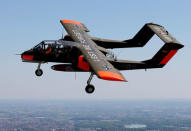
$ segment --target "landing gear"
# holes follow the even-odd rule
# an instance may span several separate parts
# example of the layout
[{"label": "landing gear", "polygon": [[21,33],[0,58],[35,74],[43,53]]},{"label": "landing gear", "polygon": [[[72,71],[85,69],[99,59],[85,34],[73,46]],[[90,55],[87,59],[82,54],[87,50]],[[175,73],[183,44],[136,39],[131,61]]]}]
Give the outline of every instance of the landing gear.
[{"label": "landing gear", "polygon": [[91,74],[87,82],[87,87],[86,85],[85,91],[90,94],[94,92],[95,89],[93,85],[90,84],[91,81],[93,77],[94,73],[91,73]]},{"label": "landing gear", "polygon": [[36,76],[42,76],[43,72],[41,69],[37,69],[35,72]]},{"label": "landing gear", "polygon": [[35,72],[36,76],[42,76],[43,72],[42,69],[40,69],[41,62],[40,64],[39,62],[37,70]]},{"label": "landing gear", "polygon": [[90,94],[91,93],[93,93],[95,89],[93,85],[89,84],[88,84],[85,89],[86,92]]}]

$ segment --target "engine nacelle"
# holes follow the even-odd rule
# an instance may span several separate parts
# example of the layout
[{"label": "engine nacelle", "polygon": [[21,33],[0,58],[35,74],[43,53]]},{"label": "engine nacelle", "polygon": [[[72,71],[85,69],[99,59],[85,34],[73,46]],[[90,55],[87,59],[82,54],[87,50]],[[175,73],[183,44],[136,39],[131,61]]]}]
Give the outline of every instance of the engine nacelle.
[{"label": "engine nacelle", "polygon": [[51,66],[51,69],[58,71],[72,72],[77,72],[75,71],[82,72],[87,72],[83,70],[70,64],[57,64],[59,65],[55,65]]}]

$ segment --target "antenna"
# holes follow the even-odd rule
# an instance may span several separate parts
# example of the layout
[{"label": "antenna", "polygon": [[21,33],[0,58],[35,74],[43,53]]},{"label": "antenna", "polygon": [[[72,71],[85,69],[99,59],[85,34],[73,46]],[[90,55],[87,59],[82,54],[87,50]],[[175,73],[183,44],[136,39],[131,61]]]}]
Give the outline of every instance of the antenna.
[{"label": "antenna", "polygon": [[64,39],[63,35],[63,31],[62,33],[62,35],[61,39]]},{"label": "antenna", "polygon": [[75,73],[75,81],[76,79],[76,71]]},{"label": "antenna", "polygon": [[62,36],[61,34],[61,39],[64,39],[64,34],[63,36],[64,32],[63,27],[61,29]]}]

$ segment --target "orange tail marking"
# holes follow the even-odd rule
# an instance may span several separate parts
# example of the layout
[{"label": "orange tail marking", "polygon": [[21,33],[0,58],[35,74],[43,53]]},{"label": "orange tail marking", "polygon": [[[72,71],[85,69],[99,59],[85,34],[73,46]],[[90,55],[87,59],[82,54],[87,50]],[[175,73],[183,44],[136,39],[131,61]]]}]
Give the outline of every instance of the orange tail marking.
[{"label": "orange tail marking", "polygon": [[176,54],[178,50],[171,50],[160,63],[160,64],[164,64],[168,63],[169,60]]}]

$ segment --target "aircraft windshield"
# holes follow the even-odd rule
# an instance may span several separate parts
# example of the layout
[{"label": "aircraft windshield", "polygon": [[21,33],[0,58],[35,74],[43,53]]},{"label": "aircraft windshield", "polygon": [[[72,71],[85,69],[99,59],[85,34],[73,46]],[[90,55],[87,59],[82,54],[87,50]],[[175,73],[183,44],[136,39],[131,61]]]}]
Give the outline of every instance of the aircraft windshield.
[{"label": "aircraft windshield", "polygon": [[45,40],[47,41],[43,41],[34,47],[33,49],[43,49],[44,50],[51,46],[52,44],[56,44],[56,41],[52,40]]},{"label": "aircraft windshield", "polygon": [[42,42],[40,43],[33,48],[34,49],[42,48]]}]

